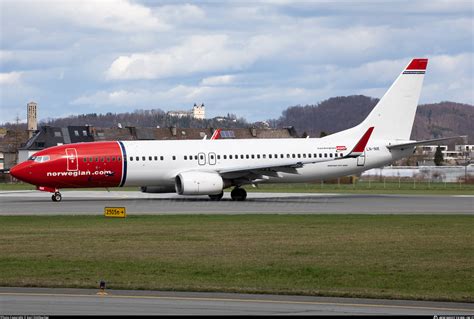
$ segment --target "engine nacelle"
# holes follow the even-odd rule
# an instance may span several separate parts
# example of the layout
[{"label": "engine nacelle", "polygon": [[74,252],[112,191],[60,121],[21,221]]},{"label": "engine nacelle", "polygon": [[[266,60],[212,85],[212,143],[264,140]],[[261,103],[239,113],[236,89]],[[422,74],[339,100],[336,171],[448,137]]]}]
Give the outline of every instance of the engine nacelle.
[{"label": "engine nacelle", "polygon": [[175,185],[176,193],[183,195],[214,195],[219,194],[223,191],[224,183],[222,178],[219,174],[211,172],[191,172],[193,171],[181,173],[175,177]]},{"label": "engine nacelle", "polygon": [[141,192],[148,193],[171,193],[175,192],[175,190],[174,186],[144,186],[140,187]]}]

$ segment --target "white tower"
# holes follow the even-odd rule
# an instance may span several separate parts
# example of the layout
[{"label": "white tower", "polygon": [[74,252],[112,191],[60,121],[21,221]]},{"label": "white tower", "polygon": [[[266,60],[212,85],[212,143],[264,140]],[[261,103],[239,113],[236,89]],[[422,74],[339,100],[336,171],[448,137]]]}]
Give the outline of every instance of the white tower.
[{"label": "white tower", "polygon": [[203,103],[201,105],[197,105],[195,103],[192,110],[193,118],[201,120],[205,119],[205,107]]},{"label": "white tower", "polygon": [[33,102],[31,102],[27,104],[27,127],[29,138],[31,138],[37,130],[37,103]]}]

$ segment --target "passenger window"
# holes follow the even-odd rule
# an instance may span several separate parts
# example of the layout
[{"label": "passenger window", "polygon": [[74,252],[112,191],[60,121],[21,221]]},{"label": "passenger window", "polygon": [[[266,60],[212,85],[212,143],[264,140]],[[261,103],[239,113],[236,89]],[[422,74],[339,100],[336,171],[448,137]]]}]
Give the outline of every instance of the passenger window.
[{"label": "passenger window", "polygon": [[146,161],[146,157],[144,156],[142,156],[142,160],[145,161]]},{"label": "passenger window", "polygon": [[158,156],[154,156],[154,160],[157,161],[158,160]]},{"label": "passenger window", "polygon": [[137,155],[136,157],[136,161],[139,161],[139,157]]},{"label": "passenger window", "polygon": [[197,160],[198,158],[197,154],[196,156],[195,154],[194,159]]},{"label": "passenger window", "polygon": [[324,153],[324,157],[327,158],[327,153]]},{"label": "passenger window", "polygon": [[329,153],[330,158],[334,157],[333,156],[333,154],[331,153]]},{"label": "passenger window", "polygon": [[149,156],[149,161],[152,161],[152,156]]},{"label": "passenger window", "polygon": [[220,160],[221,158],[221,156],[219,155],[217,155],[217,159]]},{"label": "passenger window", "polygon": [[107,157],[107,162],[110,162],[110,157]]},{"label": "passenger window", "polygon": [[95,162],[98,162],[99,160],[99,158],[97,156],[95,159]]},{"label": "passenger window", "polygon": [[301,158],[301,154],[297,154],[297,157],[300,158]]},{"label": "passenger window", "polygon": [[269,154],[269,159],[272,159],[272,154]]},{"label": "passenger window", "polygon": [[83,159],[83,162],[87,162],[87,158],[85,156]]},{"label": "passenger window", "polygon": [[112,162],[114,162],[116,158],[115,157],[114,155],[112,158]]},{"label": "passenger window", "polygon": [[284,154],[280,154],[280,158],[284,158]]},{"label": "passenger window", "polygon": [[185,154],[184,156],[184,160],[187,160],[187,156]]},{"label": "passenger window", "polygon": [[223,159],[227,159],[227,156],[225,155],[223,155]]},{"label": "passenger window", "polygon": [[247,153],[245,157],[247,158],[245,159],[249,159],[249,155]]},{"label": "passenger window", "polygon": [[160,160],[163,161],[164,160],[164,156],[160,156]]},{"label": "passenger window", "polygon": [[292,154],[292,158],[295,158],[296,157],[295,154]]},{"label": "passenger window", "polygon": [[257,159],[260,159],[260,154],[257,154]]},{"label": "passenger window", "polygon": [[252,159],[255,159],[255,155],[253,153],[251,156]]},{"label": "passenger window", "polygon": [[233,156],[231,155],[229,155],[229,159],[233,159]]},{"label": "passenger window", "polygon": [[172,160],[176,160],[176,156],[172,156]]},{"label": "passenger window", "polygon": [[306,158],[306,154],[303,154],[303,158]]},{"label": "passenger window", "polygon": [[[121,161],[123,159],[121,157],[117,157],[117,161]],[[126,161],[126,158],[125,159]]]},{"label": "passenger window", "polygon": [[311,158],[311,153],[308,153],[308,158]]},{"label": "passenger window", "polygon": [[244,155],[242,153],[240,156],[241,159],[244,159]]}]

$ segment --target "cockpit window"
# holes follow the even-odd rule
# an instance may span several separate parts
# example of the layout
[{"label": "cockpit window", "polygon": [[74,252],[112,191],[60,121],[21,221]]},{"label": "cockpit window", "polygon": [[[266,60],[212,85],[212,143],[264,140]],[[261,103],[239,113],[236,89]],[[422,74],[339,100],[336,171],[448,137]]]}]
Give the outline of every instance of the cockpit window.
[{"label": "cockpit window", "polygon": [[34,162],[40,163],[45,162],[50,160],[50,156],[33,156],[31,157],[30,158],[30,159],[36,161]]},{"label": "cockpit window", "polygon": [[33,160],[33,162],[36,158],[36,156],[31,156],[27,159],[29,160]]}]

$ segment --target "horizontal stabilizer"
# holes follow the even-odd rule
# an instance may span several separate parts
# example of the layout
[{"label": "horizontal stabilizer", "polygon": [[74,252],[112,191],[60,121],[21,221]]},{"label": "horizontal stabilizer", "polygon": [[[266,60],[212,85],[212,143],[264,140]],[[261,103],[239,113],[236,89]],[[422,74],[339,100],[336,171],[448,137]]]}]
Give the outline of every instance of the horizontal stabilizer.
[{"label": "horizontal stabilizer", "polygon": [[459,138],[466,138],[466,136],[454,136],[452,137],[442,138],[426,140],[412,142],[399,144],[390,145],[386,145],[389,150],[394,149],[403,149],[420,145],[432,144],[433,142],[437,142],[454,139]]}]

